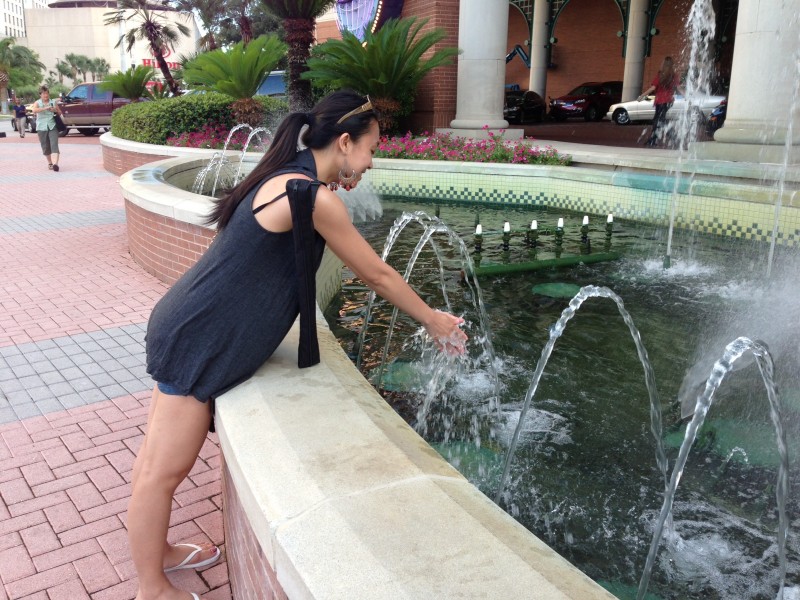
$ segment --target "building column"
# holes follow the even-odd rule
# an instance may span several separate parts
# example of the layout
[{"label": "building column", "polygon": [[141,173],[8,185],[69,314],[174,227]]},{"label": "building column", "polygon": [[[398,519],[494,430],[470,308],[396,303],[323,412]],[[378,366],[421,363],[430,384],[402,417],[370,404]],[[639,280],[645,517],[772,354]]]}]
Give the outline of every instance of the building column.
[{"label": "building column", "polygon": [[[486,137],[487,132],[483,129],[486,125],[490,130],[505,129],[509,124],[503,117],[507,42],[508,32],[508,0],[461,0],[459,11],[459,48],[457,84],[456,117],[451,123],[450,133],[467,137]],[[518,131],[521,137],[523,129],[509,131],[507,135]]]},{"label": "building column", "polygon": [[549,0],[534,0],[530,53],[530,75],[529,88],[545,99],[547,76],[548,53],[549,39]]},{"label": "building column", "polygon": [[762,2],[758,0],[739,0],[736,35],[726,119],[723,127],[715,132],[715,142],[697,144],[699,157],[732,160],[783,163],[787,149],[787,135],[791,125],[792,136],[788,160],[793,164],[800,162],[800,101],[794,88],[798,83],[798,53],[800,49],[796,17],[800,10],[800,0],[787,0],[783,2]]},{"label": "building column", "polygon": [[625,60],[622,95],[622,102],[626,102],[637,98],[644,89],[643,80],[647,29],[649,22],[648,14],[649,0],[632,0],[629,6],[629,11],[626,35]]}]

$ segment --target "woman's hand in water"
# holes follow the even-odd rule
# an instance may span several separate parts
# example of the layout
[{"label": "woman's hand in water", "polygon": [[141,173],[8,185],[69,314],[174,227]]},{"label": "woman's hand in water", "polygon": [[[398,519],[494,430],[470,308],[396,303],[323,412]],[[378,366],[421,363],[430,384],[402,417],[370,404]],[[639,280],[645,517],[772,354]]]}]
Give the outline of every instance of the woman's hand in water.
[{"label": "woman's hand in water", "polygon": [[435,310],[430,320],[425,325],[426,330],[433,340],[439,350],[451,355],[462,355],[466,350],[466,342],[468,337],[459,327],[464,323],[464,319],[448,313],[437,310]]}]

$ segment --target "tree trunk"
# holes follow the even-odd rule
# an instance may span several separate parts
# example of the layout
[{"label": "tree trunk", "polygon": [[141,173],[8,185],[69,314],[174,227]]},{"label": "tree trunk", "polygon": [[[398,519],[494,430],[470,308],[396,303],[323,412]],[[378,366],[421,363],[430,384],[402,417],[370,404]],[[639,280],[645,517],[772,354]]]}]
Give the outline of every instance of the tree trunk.
[{"label": "tree trunk", "polygon": [[312,103],[311,82],[300,78],[301,73],[307,70],[307,62],[310,55],[310,48],[314,40],[314,27],[315,23],[313,19],[284,19],[285,40],[289,47],[287,57],[289,74],[288,83],[288,94],[290,111],[305,111],[311,108]]},{"label": "tree trunk", "polygon": [[239,24],[241,33],[244,46],[246,46],[252,40],[253,36],[252,25],[250,19],[246,15],[242,14],[239,18]]},{"label": "tree trunk", "polygon": [[171,73],[160,47],[157,46],[151,42],[151,50],[155,58],[167,85],[174,97],[180,95],[180,91]]},{"label": "tree trunk", "polygon": [[0,112],[4,114],[8,111],[8,84],[10,80],[10,74],[3,70],[0,70]]},{"label": "tree trunk", "polygon": [[377,114],[381,135],[392,135],[396,133],[397,125],[397,115],[401,108],[401,103],[391,98],[378,97],[372,99],[372,103]]},{"label": "tree trunk", "polygon": [[209,29],[208,38],[208,51],[212,51],[217,49],[217,45],[216,40],[213,33]]}]

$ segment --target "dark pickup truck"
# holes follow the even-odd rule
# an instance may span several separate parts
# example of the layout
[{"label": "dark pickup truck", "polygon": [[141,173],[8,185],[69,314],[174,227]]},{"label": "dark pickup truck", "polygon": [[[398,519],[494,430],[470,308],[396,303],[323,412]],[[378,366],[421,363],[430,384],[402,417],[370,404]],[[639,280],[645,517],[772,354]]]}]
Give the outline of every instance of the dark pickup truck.
[{"label": "dark pickup truck", "polygon": [[111,124],[111,117],[113,110],[129,103],[129,99],[120,97],[109,91],[103,91],[99,88],[100,82],[89,82],[78,85],[58,101],[63,114],[63,120],[68,129],[59,135],[66,136],[70,129],[76,129],[86,136],[93,136],[102,128],[108,130]]}]

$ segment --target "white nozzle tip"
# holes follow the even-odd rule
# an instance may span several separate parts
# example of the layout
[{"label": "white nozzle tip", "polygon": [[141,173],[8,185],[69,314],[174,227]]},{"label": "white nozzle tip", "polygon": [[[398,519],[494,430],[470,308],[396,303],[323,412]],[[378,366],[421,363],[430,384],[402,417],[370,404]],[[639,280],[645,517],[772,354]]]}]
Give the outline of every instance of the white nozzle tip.
[{"label": "white nozzle tip", "polygon": [[510,232],[511,230],[510,223],[507,221],[504,222],[503,231],[506,232]]},{"label": "white nozzle tip", "polygon": [[538,229],[538,225],[537,220],[532,220],[530,228],[532,230],[536,230]]},{"label": "white nozzle tip", "polygon": [[613,214],[609,213],[607,218],[607,222],[609,223],[613,223]]},{"label": "white nozzle tip", "polygon": [[583,221],[582,223],[584,226],[589,224],[589,219],[588,215],[583,217]]},{"label": "white nozzle tip", "polygon": [[559,228],[563,228],[564,226],[564,220],[563,218],[559,218],[557,223],[557,227]]},{"label": "white nozzle tip", "polygon": [[476,226],[475,233],[477,235],[482,235],[482,226],[481,224],[477,224]]}]

